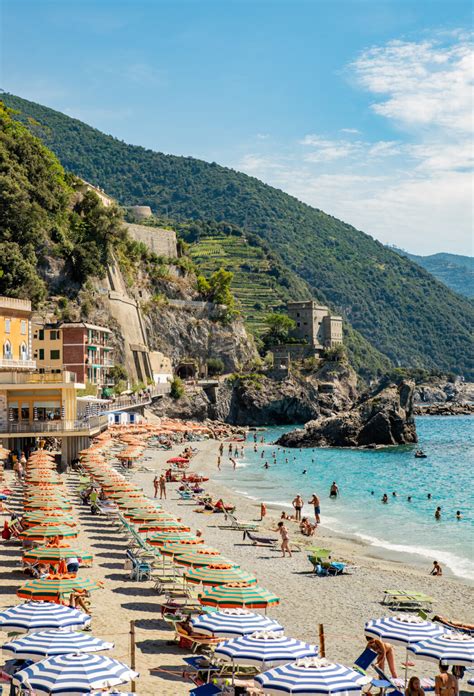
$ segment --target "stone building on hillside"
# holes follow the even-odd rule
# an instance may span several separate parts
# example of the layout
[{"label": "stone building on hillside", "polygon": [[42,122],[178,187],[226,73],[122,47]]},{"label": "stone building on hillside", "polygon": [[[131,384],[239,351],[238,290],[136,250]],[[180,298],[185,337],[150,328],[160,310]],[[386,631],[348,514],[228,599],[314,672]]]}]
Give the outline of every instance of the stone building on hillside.
[{"label": "stone building on hillside", "polygon": [[288,315],[296,324],[295,328],[292,332],[293,337],[306,342],[313,349],[319,352],[327,348],[331,348],[343,342],[342,321],[342,317],[337,315],[332,315],[328,307],[319,305],[313,300],[308,301],[294,302],[288,303],[287,308]]}]

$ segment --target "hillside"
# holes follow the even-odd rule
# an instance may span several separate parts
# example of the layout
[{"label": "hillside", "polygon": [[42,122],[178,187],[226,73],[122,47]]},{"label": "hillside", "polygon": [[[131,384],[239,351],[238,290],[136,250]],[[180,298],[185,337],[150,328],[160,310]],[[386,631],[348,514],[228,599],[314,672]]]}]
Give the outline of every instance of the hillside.
[{"label": "hillside", "polygon": [[472,257],[447,253],[439,253],[427,256],[421,256],[408,253],[404,250],[393,247],[391,248],[401,255],[408,258],[422,267],[454,291],[469,298],[474,298],[474,258]]},{"label": "hillside", "polygon": [[348,322],[376,348],[396,364],[440,369],[473,376],[469,361],[471,345],[469,332],[474,317],[471,303],[452,292],[421,268],[353,227],[253,178],[215,164],[194,159],[161,154],[124,143],[51,109],[5,94],[4,102],[21,112],[20,116],[58,156],[64,167],[109,191],[121,204],[149,204],[156,214],[178,219],[224,220],[249,230],[269,246],[282,265],[295,273],[307,283],[316,297],[342,313]]}]

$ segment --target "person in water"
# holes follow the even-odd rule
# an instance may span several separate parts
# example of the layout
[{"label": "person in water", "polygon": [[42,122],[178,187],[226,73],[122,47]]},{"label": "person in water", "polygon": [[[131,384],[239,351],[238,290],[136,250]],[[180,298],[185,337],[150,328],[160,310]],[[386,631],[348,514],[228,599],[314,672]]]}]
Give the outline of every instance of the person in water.
[{"label": "person in water", "polygon": [[392,496],[395,497],[397,497],[397,493],[394,491],[393,493],[392,491]]},{"label": "person in water", "polygon": [[339,489],[335,481],[334,480],[330,488],[329,498],[337,498],[339,494]]},{"label": "person in water", "polygon": [[433,567],[431,571],[430,570],[430,575],[435,576],[442,576],[443,573],[440,565],[436,559],[433,563]]},{"label": "person in water", "polygon": [[384,503],[388,503],[388,496],[385,492],[381,500],[383,504]]},{"label": "person in water", "polygon": [[407,498],[407,502],[412,502],[412,496],[408,496]]},{"label": "person in water", "polygon": [[430,493],[427,494],[427,499],[431,500],[430,499],[432,498],[432,494]]},{"label": "person in water", "polygon": [[456,513],[456,518],[457,520],[461,520],[462,518],[461,510],[460,512],[459,509]]},{"label": "person in water", "polygon": [[434,516],[436,520],[441,520],[441,508],[439,505],[436,509]]}]

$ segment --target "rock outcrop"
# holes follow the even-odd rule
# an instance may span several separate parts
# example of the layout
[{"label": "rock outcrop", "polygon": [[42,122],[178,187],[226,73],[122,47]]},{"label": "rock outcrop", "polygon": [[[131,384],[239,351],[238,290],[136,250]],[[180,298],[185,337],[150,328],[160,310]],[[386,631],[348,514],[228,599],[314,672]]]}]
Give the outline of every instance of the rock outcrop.
[{"label": "rock outcrop", "polygon": [[385,445],[397,445],[418,442],[413,414],[413,402],[414,384],[410,382],[402,382],[399,386],[391,385],[367,397],[350,410],[335,416],[319,419],[307,423],[304,429],[299,429],[286,434],[279,439],[277,444],[287,447],[317,447],[322,446],[355,447]]},{"label": "rock outcrop", "polygon": [[459,404],[474,403],[474,383],[470,382],[438,380],[437,382],[423,383],[416,386],[414,398],[416,404],[440,404],[448,402],[453,402]]}]

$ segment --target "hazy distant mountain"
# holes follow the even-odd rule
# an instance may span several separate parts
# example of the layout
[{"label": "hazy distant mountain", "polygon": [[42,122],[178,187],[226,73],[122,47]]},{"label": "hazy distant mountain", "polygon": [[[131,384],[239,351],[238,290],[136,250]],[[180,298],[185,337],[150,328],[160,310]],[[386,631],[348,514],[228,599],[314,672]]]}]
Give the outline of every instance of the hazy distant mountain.
[{"label": "hazy distant mountain", "polygon": [[469,298],[474,298],[474,258],[469,256],[458,255],[447,253],[439,253],[427,256],[422,256],[411,254],[402,249],[395,247],[390,247],[396,252],[408,258],[421,266],[454,291]]}]

